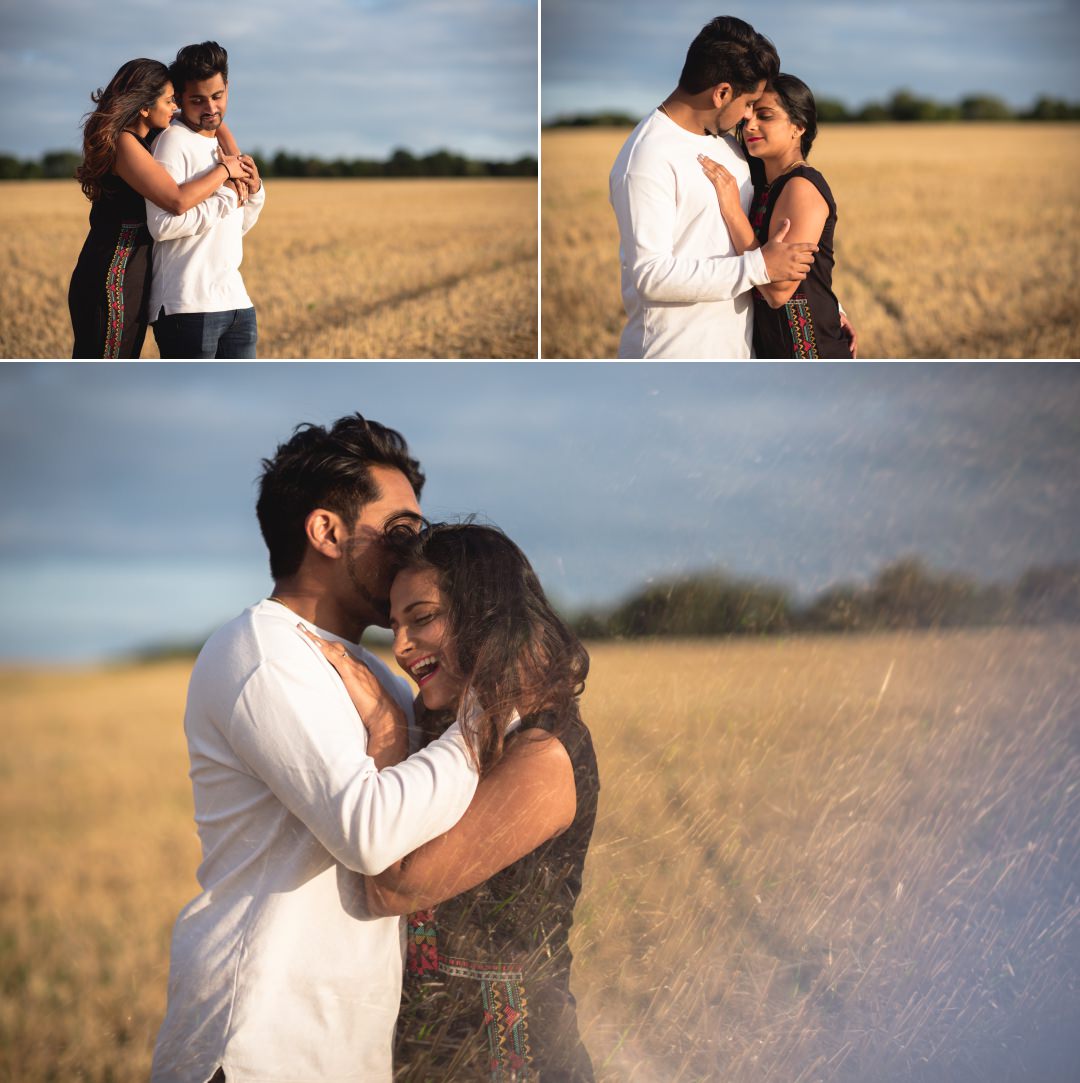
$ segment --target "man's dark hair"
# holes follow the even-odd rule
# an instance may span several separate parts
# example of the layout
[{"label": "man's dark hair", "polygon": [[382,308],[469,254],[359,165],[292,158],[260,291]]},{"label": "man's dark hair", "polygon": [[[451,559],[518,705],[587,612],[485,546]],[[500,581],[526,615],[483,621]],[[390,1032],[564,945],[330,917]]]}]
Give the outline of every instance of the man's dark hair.
[{"label": "man's dark hair", "polygon": [[371,466],[387,466],[398,470],[406,477],[419,499],[425,478],[416,459],[410,457],[406,440],[396,431],[356,414],[339,419],[328,429],[308,423],[298,425],[289,441],[278,446],[273,459],[264,459],[256,511],[263,538],[269,550],[271,575],[277,580],[297,572],[308,547],[304,522],[312,510],[320,507],[335,512],[351,526],[364,506],[381,496]]},{"label": "man's dark hair", "polygon": [[207,80],[220,73],[227,85],[228,79],[228,53],[218,42],[208,41],[198,44],[189,45],[181,48],[169,69],[170,76],[177,97],[181,94],[189,81],[202,81]]},{"label": "man's dark hair", "polygon": [[735,17],[722,16],[714,19],[703,28],[691,44],[679,80],[679,88],[688,94],[697,94],[724,82],[731,85],[736,97],[752,90],[763,80],[771,80],[779,71],[778,53],[770,40],[757,32],[746,22]]}]

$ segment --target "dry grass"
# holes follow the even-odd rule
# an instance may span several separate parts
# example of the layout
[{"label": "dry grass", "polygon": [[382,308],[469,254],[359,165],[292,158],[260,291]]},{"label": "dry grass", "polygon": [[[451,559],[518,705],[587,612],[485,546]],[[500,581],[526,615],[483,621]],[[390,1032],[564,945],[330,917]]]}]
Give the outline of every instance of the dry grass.
[{"label": "dry grass", "polygon": [[[262,219],[245,240],[244,279],[259,315],[260,357],[535,358],[537,347],[537,186],[534,179],[385,181],[271,180]],[[66,302],[68,283],[87,229],[87,204],[76,185],[59,182],[8,182],[0,209],[0,263],[5,266],[5,303],[0,314],[0,354],[7,357],[70,357],[72,340]],[[158,357],[151,331],[143,355]]]},{"label": "dry grass", "polygon": [[[595,735],[603,780],[600,817],[574,936],[580,1019],[601,1081],[867,1081],[1066,1080],[1080,1050],[1071,1026],[1079,1014],[1080,631],[1054,631],[596,646],[585,712]],[[0,894],[0,1078],[124,1083],[144,1079],[164,1003],[169,926],[193,891],[197,857],[180,720],[188,666],[166,664],[86,673],[8,674],[0,678],[0,705],[6,725],[0,822],[7,872]]]},{"label": "dry grass", "polygon": [[[1080,126],[1050,124],[825,126],[815,145],[812,161],[827,176],[838,204],[836,291],[859,332],[861,357],[1077,357],[1080,343],[1070,286],[1080,275],[1080,214],[1073,189],[1080,160]],[[542,258],[543,357],[614,357],[624,320],[619,290],[618,235],[607,194],[607,175],[628,130],[555,130],[543,134]]]}]

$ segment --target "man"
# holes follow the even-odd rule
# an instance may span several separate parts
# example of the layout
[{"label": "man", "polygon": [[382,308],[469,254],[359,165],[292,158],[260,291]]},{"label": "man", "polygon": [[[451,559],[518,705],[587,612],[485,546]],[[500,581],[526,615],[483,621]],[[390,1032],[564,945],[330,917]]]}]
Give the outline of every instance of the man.
[{"label": "man", "polygon": [[677,88],[656,111],[640,123],[623,146],[610,175],[610,198],[619,226],[623,301],[629,319],[620,340],[619,358],[749,358],[752,351],[752,287],[774,280],[805,279],[817,245],[784,243],[785,227],[762,248],[736,255],[711,185],[696,157],[704,153],[728,169],[739,181],[743,209],[749,211],[753,190],[748,165],[730,131],[744,118],[780,66],[774,45],[742,20],[720,16],[707,25],[691,43]]},{"label": "man", "polygon": [[[244,359],[256,357],[257,328],[255,311],[239,271],[243,253],[242,236],[255,225],[265,201],[265,193],[254,161],[246,156],[241,159],[247,170],[247,197],[242,206],[239,193],[227,185],[184,214],[173,216],[147,199],[147,223],[154,241],[150,304],[151,321],[161,358]],[[154,156],[179,183],[221,167],[217,154],[217,134],[225,115],[228,99],[228,55],[216,41],[182,47],[169,71],[180,112],[154,144]]]},{"label": "man", "polygon": [[456,723],[440,740],[382,772],[344,684],[298,624],[358,655],[394,700],[388,709],[402,725],[413,709],[409,685],[356,643],[367,625],[387,625],[393,568],[384,539],[396,530],[417,528],[423,475],[399,433],[354,414],[329,428],[302,425],[264,466],[256,512],[269,554],[275,592],[214,633],[193,669],[185,717],[196,819],[204,857],[197,873],[202,892],[182,910],[175,927],[171,947],[168,1010],[155,1050],[152,1078],[155,1083],[275,1081],[390,1081],[393,1030],[401,992],[402,956],[399,919],[370,917],[360,874],[375,874],[457,823],[472,797],[478,780]]}]

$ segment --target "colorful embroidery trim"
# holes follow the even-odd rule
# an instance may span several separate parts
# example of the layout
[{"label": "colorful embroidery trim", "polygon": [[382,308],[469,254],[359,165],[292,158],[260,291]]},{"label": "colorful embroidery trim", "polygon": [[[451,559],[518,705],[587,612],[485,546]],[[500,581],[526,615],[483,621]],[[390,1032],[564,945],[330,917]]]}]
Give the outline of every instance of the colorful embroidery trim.
[{"label": "colorful embroidery trim", "polygon": [[525,1083],[536,1078],[530,1069],[532,1058],[528,1035],[527,1001],[522,971],[503,964],[493,963],[479,963],[461,959],[446,958],[439,956],[439,973],[479,981],[484,1012],[483,1021],[491,1057],[489,1064],[491,1083]]},{"label": "colorful embroidery trim", "polygon": [[527,1014],[527,1002],[524,986],[519,980],[485,980],[480,981],[484,1010],[484,1022],[491,1054],[490,1066],[492,1083],[522,1083],[536,1078],[530,1067],[532,1060],[528,1037]]},{"label": "colorful embroidery trim", "polygon": [[483,1009],[483,1024],[490,1053],[490,1083],[529,1083],[537,1078],[531,1069],[532,1059],[528,1035],[527,1001],[522,970],[512,966],[496,963],[479,963],[464,959],[440,957],[437,947],[437,924],[434,911],[429,909],[410,914],[407,923],[407,968],[411,974],[421,977],[434,971],[479,982]]},{"label": "colorful embroidery trim", "polygon": [[750,210],[749,221],[756,237],[763,243],[768,239],[764,234],[764,227],[770,189],[772,185],[766,185],[756,193]]},{"label": "colorful embroidery trim", "polygon": [[420,977],[438,970],[437,929],[434,910],[428,909],[415,912],[409,915],[407,921],[407,938],[406,969],[410,974]]},{"label": "colorful embroidery trim", "polygon": [[452,976],[461,977],[479,981],[523,981],[523,973],[520,969],[497,963],[478,963],[467,960],[451,958],[439,955],[438,968],[440,972]]},{"label": "colorful embroidery trim", "polygon": [[123,337],[125,312],[124,297],[124,280],[127,264],[135,245],[135,241],[141,227],[140,223],[123,223],[121,228],[117,243],[106,277],[105,287],[106,293],[107,323],[103,355],[104,359],[115,359],[119,357]]},{"label": "colorful embroidery trim", "polygon": [[819,355],[817,349],[814,329],[809,300],[802,295],[795,295],[784,306],[793,347],[793,357],[799,359],[818,359]]}]

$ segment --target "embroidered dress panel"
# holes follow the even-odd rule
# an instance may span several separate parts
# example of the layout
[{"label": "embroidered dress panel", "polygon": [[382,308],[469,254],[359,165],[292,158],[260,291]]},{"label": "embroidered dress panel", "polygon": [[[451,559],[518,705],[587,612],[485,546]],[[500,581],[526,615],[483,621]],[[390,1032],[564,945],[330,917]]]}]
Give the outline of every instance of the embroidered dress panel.
[{"label": "embroidered dress panel", "polygon": [[529,1046],[527,1004],[524,985],[520,975],[496,980],[486,976],[480,979],[482,998],[485,1011],[484,1020],[491,1056],[490,1066],[492,1083],[523,1083],[537,1078],[531,1069],[532,1059]]},{"label": "embroidered dress panel", "polygon": [[818,242],[818,250],[809,274],[788,302],[776,309],[772,308],[760,290],[753,290],[754,318],[754,353],[760,358],[820,359],[850,359],[849,343],[840,328],[838,303],[832,288],[832,274],[834,263],[834,236],[837,218],[836,205],[828,185],[820,172],[804,163],[766,184],[760,161],[751,165],[757,191],[748,216],[759,243],[766,244],[777,202],[787,184],[799,177],[813,185],[825,201],[829,213]]},{"label": "embroidered dress panel", "polygon": [[793,357],[800,359],[818,359],[812,315],[809,300],[804,296],[797,294],[785,304],[785,311],[792,343]]},{"label": "embroidered dress panel", "polygon": [[107,274],[105,284],[108,319],[105,341],[104,359],[119,359],[125,321],[124,280],[128,262],[140,230],[146,228],[143,222],[124,222],[122,226]]}]

